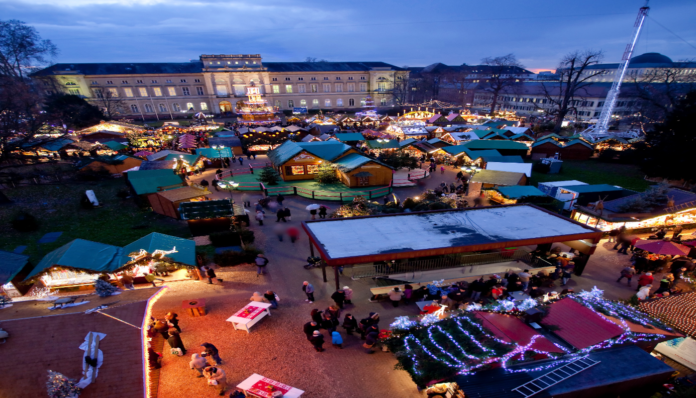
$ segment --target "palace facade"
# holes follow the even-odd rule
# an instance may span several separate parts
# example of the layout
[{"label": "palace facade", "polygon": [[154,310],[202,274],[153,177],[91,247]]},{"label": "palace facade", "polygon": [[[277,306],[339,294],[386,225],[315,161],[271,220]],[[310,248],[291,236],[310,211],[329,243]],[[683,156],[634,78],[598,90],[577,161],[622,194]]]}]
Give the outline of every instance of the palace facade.
[{"label": "palace facade", "polygon": [[408,79],[408,70],[382,62],[263,62],[260,54],[228,54],[224,55],[201,55],[199,60],[182,63],[108,63],[56,64],[31,74],[47,95],[58,91],[81,96],[96,106],[126,117],[152,120],[181,118],[195,113],[231,115],[237,107],[237,102],[247,100],[247,86],[255,85],[270,105],[282,110],[298,108],[334,110],[353,110],[361,108],[369,94],[380,109],[395,106],[395,87],[402,87]]}]

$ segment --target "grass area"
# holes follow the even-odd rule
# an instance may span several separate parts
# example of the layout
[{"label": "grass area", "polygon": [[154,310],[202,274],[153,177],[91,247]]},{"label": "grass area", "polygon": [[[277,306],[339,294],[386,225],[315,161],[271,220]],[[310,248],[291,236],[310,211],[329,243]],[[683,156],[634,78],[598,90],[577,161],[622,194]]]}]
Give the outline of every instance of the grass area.
[{"label": "grass area", "polygon": [[[278,185],[272,186],[268,186],[269,191],[269,195],[280,192],[286,195],[293,192],[292,187],[297,187],[299,196],[308,198],[312,198],[312,191],[314,191],[314,198],[324,200],[340,200],[339,192],[343,192],[343,200],[351,200],[356,196],[364,196],[369,197],[369,191],[373,191],[372,198],[384,196],[391,191],[385,187],[350,188],[341,183],[329,184],[321,184],[309,179],[305,181],[280,181]],[[239,174],[229,179],[241,184],[236,190],[243,191],[259,191],[261,186],[255,185],[259,183],[257,178],[259,174]],[[381,189],[378,191],[374,190]]]},{"label": "grass area", "polygon": [[[131,198],[126,200],[117,197],[116,193],[125,187],[125,182],[121,179],[97,182],[63,185],[54,185],[32,186],[13,189],[7,189],[3,191],[14,203],[0,208],[0,249],[10,251],[20,245],[28,246],[24,254],[30,255],[33,264],[37,264],[45,254],[75,239],[80,238],[113,245],[124,246],[152,232],[158,232],[180,237],[190,237],[190,233],[185,222],[153,213],[150,209],[140,209]],[[14,230],[9,223],[19,211],[24,211],[34,216],[40,224],[38,231],[24,233]],[[86,190],[93,190],[102,207],[95,209],[83,209],[80,205],[81,198]],[[47,232],[64,232],[56,242],[38,245],[37,241]]]},{"label": "grass area", "polygon": [[607,163],[592,159],[593,160],[564,160],[560,174],[545,174],[533,172],[530,185],[536,186],[540,182],[572,180],[576,180],[584,182],[588,184],[604,184],[617,185],[624,188],[641,192],[645,190],[651,183],[648,181],[644,180],[644,174],[638,165],[626,164]]}]

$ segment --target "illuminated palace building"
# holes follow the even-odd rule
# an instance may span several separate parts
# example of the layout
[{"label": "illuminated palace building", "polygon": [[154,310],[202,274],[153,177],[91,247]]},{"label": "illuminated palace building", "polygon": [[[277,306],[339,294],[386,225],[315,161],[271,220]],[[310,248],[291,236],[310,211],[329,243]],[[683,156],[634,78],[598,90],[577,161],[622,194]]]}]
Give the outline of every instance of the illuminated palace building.
[{"label": "illuminated palace building", "polygon": [[201,55],[199,60],[182,63],[112,63],[56,64],[31,75],[48,95],[59,90],[72,94],[79,95],[95,105],[131,118],[154,119],[167,119],[181,117],[197,113],[230,115],[260,104],[249,104],[248,87],[258,87],[258,93],[273,111],[291,110],[298,108],[339,110],[360,108],[368,96],[372,97],[377,108],[394,106],[394,87],[401,87],[408,78],[408,70],[381,62],[263,62],[259,54],[236,54],[232,55]]}]

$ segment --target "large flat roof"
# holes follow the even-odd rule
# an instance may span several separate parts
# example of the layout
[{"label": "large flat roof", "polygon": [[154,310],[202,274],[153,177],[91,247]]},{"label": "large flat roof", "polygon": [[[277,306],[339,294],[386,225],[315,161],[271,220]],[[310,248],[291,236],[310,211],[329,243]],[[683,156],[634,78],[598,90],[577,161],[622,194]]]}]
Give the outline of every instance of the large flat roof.
[{"label": "large flat roof", "polygon": [[600,231],[532,205],[503,206],[394,214],[303,222],[303,227],[328,265],[338,265],[447,254],[495,249],[499,248],[586,239],[596,242],[602,237]]}]

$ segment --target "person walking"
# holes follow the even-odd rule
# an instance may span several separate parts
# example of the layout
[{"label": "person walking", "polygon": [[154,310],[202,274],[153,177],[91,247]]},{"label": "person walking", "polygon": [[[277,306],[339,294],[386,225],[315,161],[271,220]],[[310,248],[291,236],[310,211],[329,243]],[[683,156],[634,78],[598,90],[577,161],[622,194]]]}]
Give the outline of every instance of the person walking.
[{"label": "person walking", "polygon": [[343,325],[342,325],[346,330],[347,334],[352,335],[354,330],[358,328],[357,320],[351,315],[353,314],[346,314],[343,321]]},{"label": "person walking", "polygon": [[398,286],[394,288],[388,294],[389,297],[392,303],[393,307],[398,307],[399,303],[403,297],[403,293]]},{"label": "person walking", "polygon": [[311,341],[314,331],[318,331],[320,328],[316,321],[311,321],[306,323],[303,327],[303,331],[308,341]]},{"label": "person walking", "polygon": [[652,284],[654,279],[651,272],[647,272],[643,274],[638,278],[638,286],[637,290],[641,290],[639,289],[645,286]]},{"label": "person walking", "polygon": [[344,307],[344,303],[346,299],[346,295],[344,291],[341,289],[338,290],[332,294],[331,299],[335,302],[338,307],[338,308],[343,309]]},{"label": "person walking", "polygon": [[265,268],[269,262],[269,260],[262,254],[258,254],[256,258],[255,257],[255,262],[257,266],[257,276],[263,274],[267,274]]},{"label": "person walking", "polygon": [[323,311],[320,310],[316,308],[315,308],[311,310],[310,315],[312,320],[318,324],[319,328],[323,328],[323,319],[324,321],[323,315]]},{"label": "person walking", "polygon": [[311,220],[315,220],[316,218],[317,211],[316,209],[312,209],[310,210]]},{"label": "person walking", "polygon": [[334,330],[331,334],[332,338],[332,344],[334,348],[337,348],[342,349],[343,340],[339,332]]},{"label": "person walking", "polygon": [[571,271],[573,270],[565,267],[562,272],[562,281],[561,286],[565,286],[567,283],[570,278],[571,280],[572,275]]},{"label": "person walking", "polygon": [[617,253],[622,253],[620,254],[628,255],[627,251],[631,245],[631,240],[627,238],[629,237],[624,236],[623,240],[620,243],[620,247]]},{"label": "person walking", "polygon": [[531,276],[528,269],[525,269],[524,271],[518,274],[519,279],[522,283],[522,289],[523,291],[527,291],[528,289]]},{"label": "person walking", "polygon": [[442,174],[444,174],[445,170],[445,167],[443,166],[440,167],[441,173]]},{"label": "person walking", "polygon": [[250,199],[249,195],[247,193],[243,193],[241,198],[243,203],[243,207],[246,208],[251,206]]},{"label": "person walking", "polygon": [[200,374],[196,377],[200,378],[204,377],[204,372],[203,374],[204,369],[208,366],[205,358],[196,353],[195,353],[191,355],[191,360],[189,363],[190,368],[197,371]]},{"label": "person walking", "polygon": [[154,274],[150,273],[143,275],[147,282],[151,283],[153,287],[156,287],[155,280],[158,280],[162,282],[162,286],[164,283],[164,279],[158,278],[156,278]]},{"label": "person walking", "polygon": [[344,303],[347,304],[352,304],[352,302],[353,290],[347,286],[344,286],[342,289],[344,293],[345,297],[345,299]]},{"label": "person walking", "polygon": [[307,298],[305,301],[311,304],[315,301],[314,296],[314,286],[307,281],[304,281],[303,284],[302,289],[305,294],[306,294]]},{"label": "person walking", "polygon": [[631,282],[632,278],[635,274],[636,273],[635,266],[631,265],[622,269],[619,277],[616,282],[619,283],[624,277],[625,279],[626,277],[628,286],[631,286]]},{"label": "person walking", "polygon": [[299,237],[300,233],[298,229],[294,227],[291,227],[287,229],[287,233],[291,241],[291,243],[295,243]]},{"label": "person walking", "polygon": [[267,290],[264,294],[263,296],[271,305],[270,309],[277,309],[279,299],[276,293],[271,290]]},{"label": "person walking", "polygon": [[326,207],[322,205],[319,209],[319,215],[320,219],[325,219],[327,215],[327,209]]},{"label": "person walking", "polygon": [[219,392],[219,396],[224,396],[227,388],[226,374],[223,369],[216,367],[210,366],[203,371],[207,378],[209,385],[216,387]]},{"label": "person walking", "polygon": [[133,283],[133,277],[130,275],[126,273],[121,278],[121,282],[126,289],[133,290],[135,289]]},{"label": "person walking", "polygon": [[280,208],[281,207],[282,209],[284,199],[285,199],[283,195],[280,193],[277,194],[276,200]]},{"label": "person walking", "polygon": [[375,328],[371,328],[366,335],[365,342],[363,345],[367,354],[370,354],[374,353],[373,349],[377,342],[379,333]]},{"label": "person walking", "polygon": [[169,337],[169,331],[168,333],[169,328],[166,322],[160,321],[156,321],[154,327],[155,330],[162,335],[162,336],[166,341]]},{"label": "person walking", "polygon": [[281,207],[278,210],[276,213],[277,217],[276,222],[280,222],[282,220],[283,222],[287,222],[286,217],[285,219],[286,215],[285,209]]},{"label": "person walking", "polygon": [[325,313],[327,313],[331,315],[331,317],[337,321],[339,320],[341,313],[341,309],[336,305],[330,305],[325,311]]},{"label": "person walking", "polygon": [[170,326],[174,328],[180,333],[181,333],[181,329],[179,325],[179,321],[178,316],[176,313],[169,312],[165,315],[165,319],[169,325]]},{"label": "person walking", "polygon": [[475,302],[479,300],[482,293],[485,288],[484,282],[483,281],[483,277],[479,278],[481,279],[476,280],[472,283],[470,287],[471,291],[471,296],[472,302]]},{"label": "person walking", "polygon": [[287,207],[285,207],[284,210],[284,216],[287,221],[291,221],[291,210]]},{"label": "person walking", "polygon": [[330,332],[331,332],[335,331],[339,323],[338,320],[333,317],[331,313],[327,312],[323,312],[322,315],[322,320],[321,327],[328,330]]},{"label": "person walking", "polygon": [[313,335],[311,339],[310,337],[310,341],[314,348],[317,352],[323,352],[324,337],[320,331],[316,329],[313,333]]},{"label": "person walking", "polygon": [[263,226],[264,216],[264,215],[263,211],[261,211],[257,210],[256,213],[255,219],[258,221],[259,225],[259,226]]},{"label": "person walking", "polygon": [[200,346],[204,347],[204,353],[201,355],[204,357],[209,357],[213,360],[215,365],[221,365],[224,361],[220,358],[218,349],[212,344],[208,343],[204,343]]},{"label": "person walking", "polygon": [[214,267],[205,267],[207,268],[206,273],[208,278],[209,284],[213,284],[213,280],[217,279],[216,276],[216,274],[213,268]]},{"label": "person walking", "polygon": [[241,156],[238,158],[240,166],[243,166],[243,159]]},{"label": "person walking", "polygon": [[168,332],[169,332],[169,336],[167,339],[167,341],[172,349],[181,349],[182,353],[182,355],[186,355],[186,350],[181,339],[179,335],[179,332],[174,328],[170,328]]}]

